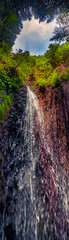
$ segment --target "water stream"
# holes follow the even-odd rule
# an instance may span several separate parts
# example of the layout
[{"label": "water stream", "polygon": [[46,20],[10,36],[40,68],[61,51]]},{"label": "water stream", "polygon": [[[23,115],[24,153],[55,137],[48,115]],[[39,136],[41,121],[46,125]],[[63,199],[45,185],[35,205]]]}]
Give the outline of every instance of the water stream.
[{"label": "water stream", "polygon": [[[20,208],[18,217],[16,221],[16,232],[17,236],[20,228],[21,229],[22,239],[27,240],[25,239],[36,240],[38,239],[37,235],[38,235],[37,229],[38,221],[39,223],[40,207],[40,201],[38,201],[38,180],[36,174],[36,166],[38,165],[39,159],[39,152],[37,148],[37,145],[35,137],[35,132],[34,134],[35,128],[35,115],[37,118],[38,123],[41,127],[41,135],[44,129],[43,117],[43,113],[39,106],[37,97],[36,96],[30,89],[31,88],[27,87],[27,101],[25,113],[24,126],[24,156],[25,164],[23,168],[23,169],[20,170],[19,177],[18,185],[19,187],[19,193],[20,197],[22,194],[23,202],[21,199],[21,203],[18,203],[19,206],[21,206]],[[19,235],[19,240],[21,240],[21,238]],[[23,224],[24,221],[24,226]]]},{"label": "water stream", "polygon": [[[0,240],[58,240],[68,240],[67,232],[68,210],[68,201],[66,177],[62,173],[61,163],[60,165],[59,161],[57,165],[55,164],[56,158],[55,156],[55,160],[49,149],[45,134],[44,116],[43,112],[36,95],[27,86],[27,98],[25,107],[25,111],[24,108],[20,114],[20,105],[22,109],[21,103],[22,104],[20,99],[23,94],[22,90],[18,101],[19,107],[19,113],[18,120],[11,125],[13,127],[12,131],[10,127],[9,144],[9,150],[7,154],[7,162],[6,173],[5,173],[7,177],[5,189],[5,204],[2,221],[2,235]],[[15,107],[12,112],[11,117],[16,115]],[[13,128],[16,131],[14,135]]]}]

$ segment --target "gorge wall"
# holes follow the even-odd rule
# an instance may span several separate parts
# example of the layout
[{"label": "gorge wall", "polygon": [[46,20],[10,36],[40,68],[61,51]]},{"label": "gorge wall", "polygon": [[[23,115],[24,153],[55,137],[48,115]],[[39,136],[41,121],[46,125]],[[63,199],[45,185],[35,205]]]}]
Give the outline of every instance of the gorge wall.
[{"label": "gorge wall", "polygon": [[14,97],[13,106],[6,120],[1,123],[0,138],[1,143],[0,148],[0,219],[1,223],[0,234],[0,240],[68,240],[69,236],[68,201],[68,183],[69,163],[68,159],[69,153],[69,136],[68,132],[69,130],[69,84],[68,82],[59,89],[44,88],[34,89],[38,97],[38,101],[34,94],[30,89],[25,86],[21,88],[19,93]]}]

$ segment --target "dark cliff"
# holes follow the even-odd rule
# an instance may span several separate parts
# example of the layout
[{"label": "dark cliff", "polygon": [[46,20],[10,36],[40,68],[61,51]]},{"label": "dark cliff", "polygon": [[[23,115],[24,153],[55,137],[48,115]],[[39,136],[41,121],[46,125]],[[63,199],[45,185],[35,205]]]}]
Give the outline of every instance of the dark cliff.
[{"label": "dark cliff", "polygon": [[[42,88],[38,91],[38,96],[41,106],[43,106],[44,114],[45,130],[46,146],[49,154],[47,156],[44,154],[44,150],[41,143],[40,150],[40,160],[43,170],[43,179],[42,183],[40,180],[40,192],[42,201],[46,191],[46,198],[48,202],[48,211],[49,211],[53,226],[53,230],[55,233],[55,222],[56,224],[58,233],[55,234],[53,239],[64,239],[60,233],[64,231],[60,229],[64,229],[67,233],[67,237],[65,234],[65,239],[68,239],[69,235],[68,215],[68,186],[69,164],[69,83],[67,82],[66,84],[59,89],[55,88],[57,89],[46,88],[46,90]],[[67,209],[65,212],[64,208],[66,208]],[[36,135],[37,137],[37,132]],[[53,169],[54,171],[51,170]],[[46,207],[45,210],[46,212]]]},{"label": "dark cliff", "polygon": [[[68,82],[58,90],[58,88],[54,89],[49,88],[37,90],[37,93],[40,105],[42,106],[44,114],[45,131],[46,147],[46,152],[43,145],[43,141],[40,135],[40,128],[39,124],[37,120],[37,116],[35,114],[35,137],[37,145],[37,152],[39,152],[39,163],[36,167],[36,175],[38,179],[38,190],[40,198],[41,205],[43,210],[43,218],[40,218],[38,225],[38,232],[37,239],[40,240],[50,239],[55,240],[68,240],[69,235],[68,216],[68,179],[69,163],[68,159],[69,153],[69,82]],[[26,103],[26,98],[27,92],[26,87],[22,87],[18,96],[17,94],[13,102],[13,107],[10,112],[6,120],[1,124],[0,137],[1,146],[0,144],[0,216],[1,224],[0,235],[0,239],[7,240],[15,239],[20,240],[22,239],[18,232],[16,237],[16,232],[14,224],[16,217],[15,209],[16,207],[16,203],[18,200],[18,180],[17,175],[20,168],[25,166],[25,161],[26,160],[22,161],[22,150],[24,142],[24,133],[23,135]],[[27,145],[25,151],[23,158],[24,160],[27,150]],[[45,234],[45,223],[49,223],[48,224]],[[31,232],[29,238],[26,235],[25,239],[31,239]]]}]

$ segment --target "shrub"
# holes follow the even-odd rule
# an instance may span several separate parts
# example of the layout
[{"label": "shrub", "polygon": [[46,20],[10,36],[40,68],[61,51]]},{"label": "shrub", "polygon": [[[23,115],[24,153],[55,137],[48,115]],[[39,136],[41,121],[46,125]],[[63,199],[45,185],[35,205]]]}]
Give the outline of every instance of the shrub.
[{"label": "shrub", "polygon": [[60,83],[58,77],[58,73],[55,72],[55,74],[54,72],[51,80],[51,85],[52,87],[56,87],[60,86]]}]

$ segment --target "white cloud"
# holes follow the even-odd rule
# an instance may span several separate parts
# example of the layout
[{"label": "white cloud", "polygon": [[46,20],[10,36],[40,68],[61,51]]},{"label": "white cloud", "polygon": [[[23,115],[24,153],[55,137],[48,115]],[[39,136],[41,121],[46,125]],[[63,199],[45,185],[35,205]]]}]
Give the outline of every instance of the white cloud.
[{"label": "white cloud", "polygon": [[42,37],[44,38],[45,33],[50,31],[54,31],[53,30],[56,25],[56,19],[55,19],[51,22],[47,24],[46,21],[42,22],[39,23],[39,19],[35,19],[33,16],[31,21],[28,21],[28,20],[23,23],[23,29],[21,33],[21,35],[25,35],[24,34],[26,35],[32,32],[32,33],[35,32],[39,33],[40,36],[44,36]]},{"label": "white cloud", "polygon": [[[33,16],[31,21],[28,20],[23,22],[23,28],[20,34],[20,35],[17,36],[15,43],[13,47],[13,51],[15,51],[15,49],[19,49],[20,48],[24,50],[22,51],[29,50],[32,55],[32,51],[33,53],[34,54],[39,54],[42,50],[42,48],[45,53],[46,49],[48,49],[49,41],[49,40],[52,36],[52,32],[53,32],[56,25],[56,19],[55,19],[51,22],[47,24],[46,21],[42,22],[39,23],[39,19],[35,19],[34,16]],[[40,48],[41,46],[41,50]]]}]

